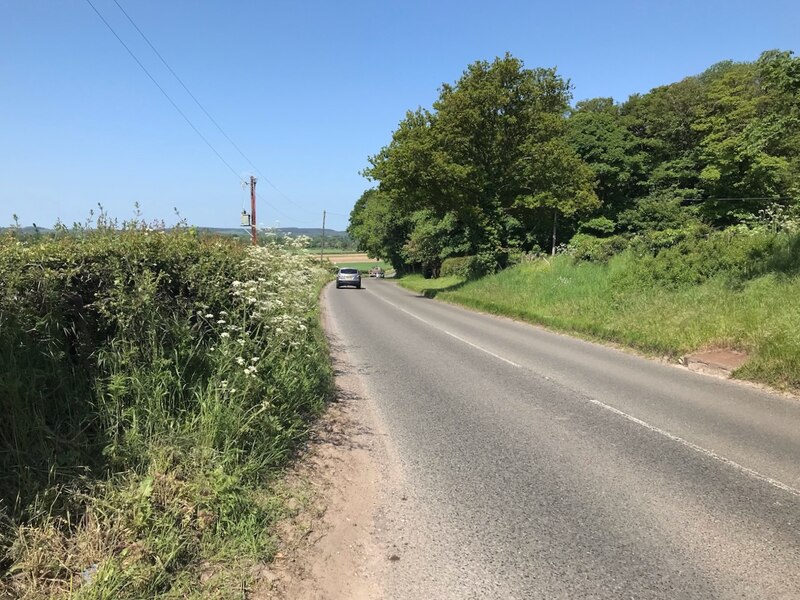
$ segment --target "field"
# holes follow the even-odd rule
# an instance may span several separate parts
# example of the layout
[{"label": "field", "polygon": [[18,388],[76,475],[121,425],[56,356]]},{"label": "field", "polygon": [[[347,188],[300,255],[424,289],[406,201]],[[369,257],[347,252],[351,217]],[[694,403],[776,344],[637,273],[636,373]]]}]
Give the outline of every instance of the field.
[{"label": "field", "polygon": [[360,253],[346,252],[330,254],[330,256],[326,251],[325,258],[334,264],[349,263],[365,263],[370,262],[374,259],[370,259],[366,253]]},{"label": "field", "polygon": [[[324,250],[324,254],[327,258],[328,255],[347,254],[351,254],[354,252],[352,250],[348,250],[337,248],[330,248],[326,247]],[[319,257],[321,252],[322,251],[320,247],[310,247],[306,249],[307,253],[313,256]]]}]

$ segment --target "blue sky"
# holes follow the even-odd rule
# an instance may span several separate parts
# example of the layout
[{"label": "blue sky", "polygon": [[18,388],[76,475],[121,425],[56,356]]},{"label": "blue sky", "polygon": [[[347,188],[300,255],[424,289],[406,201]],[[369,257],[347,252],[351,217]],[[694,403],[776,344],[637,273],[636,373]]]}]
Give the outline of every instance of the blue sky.
[{"label": "blue sky", "polygon": [[85,0],[0,0],[0,226],[10,224],[15,213],[22,224],[84,221],[100,202],[113,217],[129,219],[138,200],[145,218],[175,221],[173,207],[192,225],[235,227],[250,198],[238,179],[258,176],[259,223],[269,226],[320,226],[324,209],[328,211],[328,228],[345,229],[353,203],[370,184],[359,175],[369,156],[385,145],[407,109],[431,105],[442,82],[454,82],[469,63],[510,52],[531,67],[554,67],[574,85],[574,100],[610,95],[617,100],[696,74],[720,60],[753,61],[765,49],[799,50],[800,1],[791,0],[549,2],[495,1],[303,2],[164,0],[117,0],[197,98],[261,173],[255,172],[172,77],[112,0],[91,0],[162,87],[234,170],[230,170],[189,126],[114,37]]}]

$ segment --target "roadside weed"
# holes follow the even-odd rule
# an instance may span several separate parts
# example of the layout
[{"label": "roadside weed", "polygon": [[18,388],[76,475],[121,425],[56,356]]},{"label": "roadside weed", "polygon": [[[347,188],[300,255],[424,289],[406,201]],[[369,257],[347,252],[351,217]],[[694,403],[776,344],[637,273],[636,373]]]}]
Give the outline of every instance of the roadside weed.
[{"label": "roadside weed", "polygon": [[249,564],[268,558],[275,549],[269,527],[279,512],[267,485],[304,435],[311,417],[320,411],[330,393],[331,373],[317,312],[318,292],[327,277],[302,251],[304,240],[289,240],[252,249],[231,239],[199,237],[194,230],[180,227],[168,232],[106,227],[97,231],[65,232],[37,240],[0,237],[0,514],[2,518],[3,593],[22,598],[240,597]]}]

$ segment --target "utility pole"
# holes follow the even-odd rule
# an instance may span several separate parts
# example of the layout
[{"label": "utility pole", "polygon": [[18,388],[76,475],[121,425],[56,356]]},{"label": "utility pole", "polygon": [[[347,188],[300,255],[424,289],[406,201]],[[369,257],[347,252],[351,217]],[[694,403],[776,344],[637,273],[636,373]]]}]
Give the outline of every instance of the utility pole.
[{"label": "utility pole", "polygon": [[320,256],[320,262],[322,263],[324,259],[325,237],[325,231],[326,213],[325,209],[323,212],[322,231],[321,251]]},{"label": "utility pole", "polygon": [[257,231],[256,208],[256,179],[254,176],[250,176],[251,205],[251,231],[252,243],[255,247],[257,244]]}]

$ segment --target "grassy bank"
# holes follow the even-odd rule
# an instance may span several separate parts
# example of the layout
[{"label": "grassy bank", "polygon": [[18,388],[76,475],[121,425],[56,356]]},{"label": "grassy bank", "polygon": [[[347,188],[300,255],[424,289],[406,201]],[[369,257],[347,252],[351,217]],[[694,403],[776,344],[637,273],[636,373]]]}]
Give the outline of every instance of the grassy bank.
[{"label": "grassy bank", "polygon": [[250,564],[269,558],[273,548],[270,526],[284,508],[269,484],[304,434],[310,418],[321,410],[330,391],[330,368],[317,314],[318,292],[326,276],[292,245],[251,248],[233,239],[204,238],[183,227],[164,234],[131,224],[120,232],[107,227],[90,233],[63,232],[51,238],[20,240],[9,234],[0,240],[0,509],[2,513],[2,594],[23,598],[241,598]]},{"label": "grassy bank", "polygon": [[425,280],[418,276],[404,277],[400,284],[417,292],[491,313],[508,316],[571,333],[630,346],[651,354],[675,357],[703,348],[722,347],[747,351],[751,358],[735,375],[781,387],[800,389],[800,277],[780,269],[755,276],[751,268],[747,277],[733,276],[729,270],[712,271],[700,281],[680,283],[653,276],[655,263],[646,265],[632,253],[623,253],[606,264],[577,262],[568,256],[559,256],[554,260],[523,264],[478,280],[466,282],[456,279]]}]

